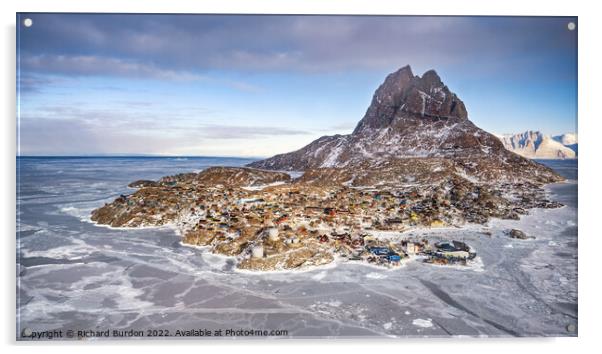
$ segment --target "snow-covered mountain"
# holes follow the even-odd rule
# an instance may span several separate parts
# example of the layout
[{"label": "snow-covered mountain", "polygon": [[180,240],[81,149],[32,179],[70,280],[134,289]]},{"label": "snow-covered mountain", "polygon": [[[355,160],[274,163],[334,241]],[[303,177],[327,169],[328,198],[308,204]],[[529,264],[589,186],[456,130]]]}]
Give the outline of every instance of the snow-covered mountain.
[{"label": "snow-covered mountain", "polygon": [[386,184],[398,184],[409,181],[421,181],[430,182],[449,178],[454,176],[482,182],[499,181],[519,182],[526,181],[545,183],[562,179],[548,168],[507,151],[498,138],[474,125],[468,118],[468,113],[464,103],[442,82],[435,70],[429,70],[421,76],[415,76],[408,65],[389,75],[376,91],[364,117],[360,120],[352,134],[345,135],[323,136],[299,150],[252,163],[248,166],[262,169],[307,171],[302,178],[317,180],[321,183],[343,183],[354,186]]},{"label": "snow-covered mountain", "polygon": [[522,133],[499,135],[498,137],[503,143],[505,148],[527,158],[536,159],[569,159],[576,158],[576,151],[567,145],[576,144],[576,134],[566,134],[556,137],[552,137],[545,135],[538,131],[527,131]]},{"label": "snow-covered mountain", "polygon": [[553,139],[559,142],[565,146],[571,149],[575,152],[576,155],[578,155],[578,137],[577,133],[565,133],[565,134],[554,136]]},{"label": "snow-covered mountain", "polygon": [[577,144],[578,142],[578,137],[577,133],[565,133],[565,134],[554,136],[553,139],[561,143],[566,146],[569,145]]}]

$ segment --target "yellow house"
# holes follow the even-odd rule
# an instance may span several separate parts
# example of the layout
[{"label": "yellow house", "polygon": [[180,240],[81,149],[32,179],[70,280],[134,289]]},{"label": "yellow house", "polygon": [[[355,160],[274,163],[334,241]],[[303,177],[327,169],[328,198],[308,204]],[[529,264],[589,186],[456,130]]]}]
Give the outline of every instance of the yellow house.
[{"label": "yellow house", "polygon": [[441,227],[445,226],[445,223],[441,220],[436,219],[431,222],[430,227]]}]

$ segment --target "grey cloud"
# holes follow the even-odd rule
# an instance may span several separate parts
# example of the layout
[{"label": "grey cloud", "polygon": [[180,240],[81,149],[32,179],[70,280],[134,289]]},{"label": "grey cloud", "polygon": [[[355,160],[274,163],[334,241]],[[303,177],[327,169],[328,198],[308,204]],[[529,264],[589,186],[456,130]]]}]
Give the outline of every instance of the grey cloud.
[{"label": "grey cloud", "polygon": [[201,80],[205,78],[199,75],[184,71],[178,71],[163,69],[151,64],[142,63],[137,61],[125,60],[114,58],[91,56],[37,55],[39,56],[27,56],[23,58],[21,64],[23,69],[35,72],[49,72],[55,74],[80,75],[114,75],[128,77],[151,78],[167,80],[189,81]]},{"label": "grey cloud", "polygon": [[[30,74],[20,78],[22,92],[40,91],[40,87],[44,87],[50,84],[78,84],[70,81],[72,77],[85,76],[107,76],[162,80],[169,81],[194,82],[199,81],[220,85],[248,93],[257,93],[262,91],[261,87],[240,80],[218,79],[183,70],[164,69],[152,64],[148,64],[138,61],[88,55],[84,56],[75,56],[53,55],[44,54],[35,56],[25,56],[21,61],[21,70]],[[123,88],[105,87],[105,89],[118,90],[123,90]]]},{"label": "grey cloud", "polygon": [[[178,106],[178,110],[173,110],[168,107],[164,107],[148,101],[117,101],[113,102],[106,102],[106,108],[90,107],[84,102],[73,102],[68,105],[48,105],[39,110],[27,110],[25,106],[22,113],[22,118],[26,120],[31,118],[52,120],[69,119],[78,120],[90,123],[101,124],[106,127],[129,129],[152,130],[166,129],[177,130],[188,130],[196,126],[192,117],[203,117],[204,122],[211,121],[213,117],[220,117],[221,112],[203,107],[197,106]],[[125,106],[129,109],[121,109]]]},{"label": "grey cloud", "polygon": [[186,151],[202,144],[209,146],[216,145],[216,141],[224,140],[217,145],[228,147],[228,140],[260,140],[271,137],[282,136],[311,135],[311,132],[294,129],[278,127],[192,123],[180,123],[175,120],[150,118],[142,114],[135,116],[116,112],[72,109],[65,107],[48,107],[49,115],[45,117],[25,116],[20,119],[19,124],[20,148],[21,154],[78,154],[82,151],[93,154],[131,153],[138,154],[158,154],[168,151]]},{"label": "grey cloud", "polygon": [[56,85],[65,82],[65,79],[46,75],[25,74],[18,76],[18,89],[22,92],[39,92],[43,91],[47,87]]},{"label": "grey cloud", "polygon": [[259,138],[269,136],[294,135],[310,135],[310,132],[303,130],[286,128],[262,126],[242,126],[220,125],[203,125],[200,127],[202,130],[201,135],[208,139],[238,139]]},{"label": "grey cloud", "polygon": [[83,151],[92,154],[132,153],[137,154],[157,154],[163,152],[166,148],[195,143],[190,138],[157,136],[150,140],[148,137],[129,130],[117,130],[73,119],[58,119],[54,120],[30,118],[20,120],[19,149],[22,155],[48,154],[53,155],[77,155]]},{"label": "grey cloud", "polygon": [[343,133],[350,132],[356,127],[357,123],[357,121],[347,121],[349,122],[345,122],[337,124],[331,126],[321,130],[321,131],[326,132],[334,132]]},{"label": "grey cloud", "polygon": [[[312,133],[306,130],[273,126],[243,125],[233,125],[218,123],[223,119],[221,112],[198,106],[187,106],[179,107],[177,111],[166,108],[159,109],[153,102],[143,101],[119,101],[115,102],[107,102],[108,108],[87,107],[85,103],[64,105],[55,105],[45,106],[42,110],[22,111],[22,120],[27,121],[31,119],[44,119],[50,122],[65,120],[75,120],[105,128],[167,132],[193,132],[201,137],[220,139],[229,139],[250,138],[266,136],[287,135],[306,135]],[[117,106],[126,106],[133,109],[124,110]]]},{"label": "grey cloud", "polygon": [[243,81],[230,81],[226,82],[226,84],[231,87],[237,90],[250,93],[257,93],[262,91],[264,90],[260,87]]},{"label": "grey cloud", "polygon": [[[542,53],[532,53],[536,43],[540,51],[552,51],[565,48],[570,50],[574,40],[567,32],[562,18],[490,18],[466,17],[309,16],[149,15],[89,15],[33,14],[35,26],[22,32],[21,50],[23,58],[45,55],[64,58],[42,62],[29,68],[45,72],[59,71],[76,74],[99,70],[89,66],[90,57],[106,58],[97,65],[107,72],[133,74],[143,76],[149,73],[155,77],[165,77],[194,75],[216,69],[253,70],[280,70],[314,72],[326,72],[351,69],[369,69],[390,70],[408,63],[430,67],[462,63],[477,66],[502,65],[514,54],[542,56]],[[63,62],[71,62],[79,70],[68,71]]]}]

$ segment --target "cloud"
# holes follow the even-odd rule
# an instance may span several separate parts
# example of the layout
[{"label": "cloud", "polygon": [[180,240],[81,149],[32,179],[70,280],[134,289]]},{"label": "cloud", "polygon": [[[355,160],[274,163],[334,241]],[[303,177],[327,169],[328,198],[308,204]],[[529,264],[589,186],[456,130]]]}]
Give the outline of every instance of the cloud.
[{"label": "cloud", "polygon": [[[21,32],[21,56],[37,63],[36,70],[72,74],[113,72],[138,77],[150,76],[160,78],[186,78],[215,70],[239,70],[243,71],[274,70],[309,72],[326,72],[350,70],[391,70],[406,64],[423,65],[427,68],[468,63],[473,66],[514,65],[513,57],[517,55],[527,58],[539,58],[542,54],[570,50],[577,44],[573,35],[566,30],[566,18],[544,18],[522,17],[508,18],[486,17],[340,16],[172,15],[32,14],[35,26]],[[530,66],[538,63],[525,60]]]},{"label": "cloud", "polygon": [[149,137],[131,130],[114,129],[101,125],[75,119],[52,119],[29,118],[20,120],[19,139],[19,152],[23,155],[77,155],[82,153],[93,154],[129,153],[138,154],[159,154],[171,147],[187,143],[180,138],[159,136],[149,139]]},{"label": "cloud", "polygon": [[[359,92],[370,98],[368,89],[387,73],[409,63],[417,74],[434,67],[456,91],[481,110],[471,108],[471,116],[491,120],[493,102],[517,102],[512,95],[529,87],[540,92],[553,92],[576,82],[576,32],[566,31],[566,22],[576,18],[514,17],[297,16],[54,14],[34,14],[32,28],[19,27],[20,90],[36,94],[22,96],[23,149],[30,151],[46,146],[49,152],[61,150],[117,153],[226,151],[268,155],[301,146],[318,133],[344,133],[352,130],[363,111],[356,118],[352,109]],[[517,108],[517,117],[529,117],[523,108],[537,105],[556,108],[567,106],[563,100],[535,101],[530,93],[528,104],[507,104]],[[177,82],[157,87],[167,93],[164,98],[149,88],[157,82],[141,83],[131,80],[88,80],[88,77],[162,80]],[[299,126],[315,128],[297,129],[275,119],[279,115],[286,116],[285,122],[300,116]],[[323,130],[328,114],[337,122],[353,116],[348,124],[337,124]],[[124,102],[106,102],[107,98],[117,96]],[[214,106],[192,108],[197,102]],[[269,127],[267,121],[275,121],[281,127]],[[228,111],[239,112],[236,117],[226,117]],[[245,95],[233,95],[231,90],[243,91]],[[313,96],[318,95],[314,104],[307,104]],[[329,82],[321,87],[310,82]],[[335,87],[337,79],[345,84]]]},{"label": "cloud", "polygon": [[[137,111],[123,111],[118,108],[95,109],[69,106],[49,106],[38,112],[24,112],[19,121],[20,152],[25,155],[30,154],[43,154],[58,155],[87,153],[92,154],[175,154],[181,152],[192,154],[202,154],[207,151],[220,155],[245,155],[245,151],[253,151],[252,156],[259,154],[269,155],[274,147],[264,143],[280,139],[305,142],[313,137],[312,132],[291,128],[268,126],[253,126],[226,124],[210,124],[205,121],[190,119],[187,114],[182,120],[177,115],[165,120],[164,113],[159,111],[153,112],[154,106],[145,106],[146,102],[126,102],[127,105],[133,104],[143,110]],[[251,150],[249,145],[258,145]],[[281,146],[287,147],[287,142]]]},{"label": "cloud", "polygon": [[280,136],[309,135],[312,133],[304,130],[267,126],[243,126],[221,125],[212,125],[204,124],[199,127],[201,130],[201,136],[208,139],[245,139],[266,137],[273,136]]},{"label": "cloud", "polygon": [[192,82],[202,81],[230,88],[247,93],[258,93],[264,91],[260,86],[240,80],[212,77],[185,70],[174,70],[161,68],[154,64],[150,64],[132,60],[127,60],[111,57],[103,57],[90,55],[80,56],[72,56],[43,54],[30,56],[25,55],[21,60],[21,71],[27,73],[20,78],[22,92],[39,92],[41,87],[45,87],[51,84],[68,84],[70,79],[75,79],[82,76],[110,77],[148,79],[167,81]]},{"label": "cloud", "polygon": [[227,85],[240,91],[251,93],[258,93],[263,91],[264,90],[260,87],[243,81],[227,81],[226,83]]},{"label": "cloud", "polygon": [[51,76],[43,75],[39,75],[28,73],[24,75],[18,75],[18,82],[19,86],[18,89],[22,92],[40,92],[47,87],[52,86],[63,83],[65,81],[63,78],[59,78]]},{"label": "cloud", "polygon": [[347,121],[349,122],[344,122],[327,127],[323,129],[321,129],[321,131],[326,132],[333,132],[341,134],[348,133],[350,132],[356,127],[357,123],[356,121]]},{"label": "cloud", "polygon": [[[60,122],[64,120],[78,121],[98,129],[127,130],[142,132],[148,132],[165,135],[169,133],[180,134],[193,134],[199,138],[214,139],[251,139],[269,136],[288,136],[313,134],[309,131],[295,128],[261,125],[240,125],[217,123],[212,123],[212,116],[216,118],[220,116],[221,112],[202,107],[181,107],[176,111],[166,108],[157,107],[154,102],[142,101],[119,101],[115,102],[107,102],[107,107],[90,107],[85,104],[53,105],[44,106],[43,109],[34,109],[28,110],[25,106],[21,113],[21,122],[27,122],[42,119],[49,122]],[[44,124],[51,125],[51,123],[44,122]],[[121,109],[125,106],[129,109]]]},{"label": "cloud", "polygon": [[189,81],[204,80],[203,76],[184,71],[179,71],[162,69],[152,64],[148,64],[136,61],[105,57],[91,56],[90,55],[80,56],[48,55],[38,55],[34,56],[26,56],[21,60],[22,70],[26,71],[66,75],[83,76],[90,76],[105,75],[125,77],[150,78],[164,80]]}]

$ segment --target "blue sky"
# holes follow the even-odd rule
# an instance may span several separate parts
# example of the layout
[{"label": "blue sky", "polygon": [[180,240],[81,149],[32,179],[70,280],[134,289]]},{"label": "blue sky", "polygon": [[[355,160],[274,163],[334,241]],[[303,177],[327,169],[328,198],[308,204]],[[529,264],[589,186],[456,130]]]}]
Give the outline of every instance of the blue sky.
[{"label": "blue sky", "polygon": [[[471,121],[493,134],[538,130],[551,135],[576,131],[577,81],[577,31],[568,31],[567,24],[577,18],[491,17],[410,17],[155,15],[21,14],[18,18],[19,149],[21,155],[144,154],[239,156],[268,156],[300,148],[319,136],[350,133],[364,114],[375,90],[387,74],[407,64],[419,75],[434,68],[447,86],[466,103]],[[31,27],[22,26],[25,17],[34,20]]]}]

